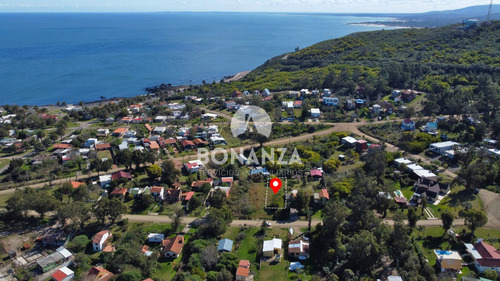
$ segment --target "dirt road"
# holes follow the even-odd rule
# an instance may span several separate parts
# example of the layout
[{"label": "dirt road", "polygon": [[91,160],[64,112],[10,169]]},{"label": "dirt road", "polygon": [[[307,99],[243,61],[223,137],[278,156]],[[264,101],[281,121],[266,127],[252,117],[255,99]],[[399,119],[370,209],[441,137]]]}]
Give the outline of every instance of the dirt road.
[{"label": "dirt road", "polygon": [[488,221],[486,225],[489,228],[500,229],[500,194],[495,193],[488,190],[480,189],[479,195],[484,204],[488,218]]},{"label": "dirt road", "polygon": [[[130,222],[141,222],[164,223],[169,223],[173,221],[167,216],[155,215],[128,215],[124,215],[123,218],[127,218]],[[308,221],[281,221],[267,220],[267,222],[271,223],[271,227],[282,228],[301,228],[308,227]],[[258,227],[262,225],[263,220],[233,220],[230,225],[233,226],[241,226],[245,225],[247,226]],[[434,220],[419,220],[417,223],[418,226],[441,226],[442,222],[438,219]],[[182,218],[182,224],[191,224],[196,220],[200,220],[199,218],[186,217]],[[455,226],[460,226],[464,225],[464,219],[457,219],[453,222]],[[311,226],[314,226],[321,222],[321,220],[312,220]],[[390,225],[394,225],[394,221],[390,220],[384,220],[384,222]]]}]

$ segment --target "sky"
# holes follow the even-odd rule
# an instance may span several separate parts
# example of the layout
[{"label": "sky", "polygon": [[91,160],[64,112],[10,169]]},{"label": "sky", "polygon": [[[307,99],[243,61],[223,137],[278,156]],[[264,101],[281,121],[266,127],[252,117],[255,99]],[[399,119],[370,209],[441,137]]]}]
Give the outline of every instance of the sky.
[{"label": "sky", "polygon": [[488,5],[491,0],[371,0],[0,0],[0,12],[140,12],[185,11],[206,12],[211,11],[234,12],[307,12],[340,13],[410,13],[456,9],[476,5]]}]

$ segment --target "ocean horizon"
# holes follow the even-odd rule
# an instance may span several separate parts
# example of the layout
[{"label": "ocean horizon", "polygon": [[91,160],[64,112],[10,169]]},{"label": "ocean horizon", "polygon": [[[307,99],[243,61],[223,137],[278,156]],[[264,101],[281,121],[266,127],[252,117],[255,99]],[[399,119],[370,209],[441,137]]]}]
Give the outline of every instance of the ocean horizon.
[{"label": "ocean horizon", "polygon": [[199,84],[203,81],[212,82],[242,71],[252,70],[274,56],[293,51],[297,46],[303,48],[322,41],[340,37],[356,32],[395,28],[382,26],[350,25],[357,22],[378,21],[388,17],[377,17],[313,13],[253,13],[231,12],[151,12],[147,13],[0,13],[0,104],[45,105],[60,102],[74,103],[99,100],[101,96],[108,98],[134,96],[144,94],[145,88],[165,83],[176,85]]}]

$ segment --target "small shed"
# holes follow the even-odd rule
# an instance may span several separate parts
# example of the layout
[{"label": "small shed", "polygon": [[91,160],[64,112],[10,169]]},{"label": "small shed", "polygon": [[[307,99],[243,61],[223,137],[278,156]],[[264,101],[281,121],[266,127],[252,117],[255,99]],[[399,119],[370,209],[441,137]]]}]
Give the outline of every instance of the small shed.
[{"label": "small shed", "polygon": [[233,241],[229,239],[223,239],[221,240],[220,240],[217,248],[219,252],[231,252],[232,250],[233,245]]}]

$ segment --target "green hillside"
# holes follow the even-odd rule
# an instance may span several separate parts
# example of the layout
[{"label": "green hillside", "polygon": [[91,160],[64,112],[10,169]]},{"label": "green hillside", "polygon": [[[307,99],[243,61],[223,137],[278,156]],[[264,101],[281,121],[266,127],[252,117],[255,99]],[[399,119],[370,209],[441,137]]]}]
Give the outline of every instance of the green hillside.
[{"label": "green hillside", "polygon": [[[434,94],[434,100],[447,114],[460,113],[461,108],[454,106],[471,99],[477,101],[499,92],[498,79],[500,71],[500,21],[494,21],[490,24],[464,30],[460,25],[455,25],[430,29],[401,29],[356,33],[337,39],[324,41],[294,53],[285,54],[271,59],[245,77],[243,84],[250,89],[268,88],[272,90],[285,90],[305,88],[331,88],[336,95],[352,95],[357,85],[362,86],[367,97],[373,100],[382,94],[388,94],[392,88],[413,88]],[[485,110],[484,105],[475,105],[479,111]]]}]

